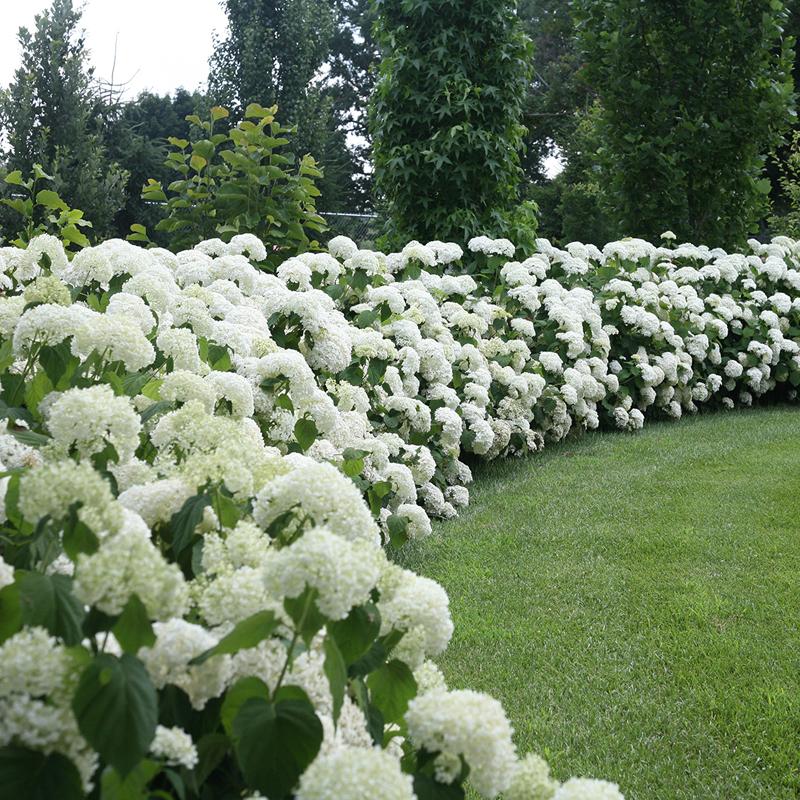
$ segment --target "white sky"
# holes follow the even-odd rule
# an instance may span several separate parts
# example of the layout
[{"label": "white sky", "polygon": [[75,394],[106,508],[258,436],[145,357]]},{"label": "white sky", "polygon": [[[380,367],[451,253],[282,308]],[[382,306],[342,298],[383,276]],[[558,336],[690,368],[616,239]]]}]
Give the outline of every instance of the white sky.
[{"label": "white sky", "polygon": [[[181,86],[192,91],[206,81],[213,31],[223,32],[226,27],[226,17],[217,0],[74,0],[77,7],[83,6],[82,24],[86,32],[86,44],[98,78],[110,80],[114,54],[115,38],[118,34],[115,84],[133,78],[125,90],[125,97],[130,98],[144,89],[166,95]],[[34,16],[50,6],[50,0],[0,0],[0,86],[8,86],[21,58],[16,36],[19,26],[34,27]]]}]

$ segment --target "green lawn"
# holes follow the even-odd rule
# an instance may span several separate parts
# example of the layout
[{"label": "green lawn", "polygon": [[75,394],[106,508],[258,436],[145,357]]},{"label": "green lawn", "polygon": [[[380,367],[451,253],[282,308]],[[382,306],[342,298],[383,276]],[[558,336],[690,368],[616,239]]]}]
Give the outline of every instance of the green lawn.
[{"label": "green lawn", "polygon": [[451,688],[472,687],[501,698],[514,726],[519,749],[544,754],[559,779],[575,774],[616,780],[629,800],[784,799],[800,796],[800,410],[778,408],[705,416],[671,424],[653,424],[637,435],[595,434],[554,447],[526,461],[505,461],[477,471],[470,507],[457,521],[436,525],[433,536],[404,550],[401,560],[407,566],[440,581],[449,592],[457,632],[441,663]]}]

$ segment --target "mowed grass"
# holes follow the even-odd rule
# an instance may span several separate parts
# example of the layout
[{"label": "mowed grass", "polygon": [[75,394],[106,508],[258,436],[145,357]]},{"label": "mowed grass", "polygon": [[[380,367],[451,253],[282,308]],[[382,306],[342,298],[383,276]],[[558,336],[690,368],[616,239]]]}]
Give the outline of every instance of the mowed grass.
[{"label": "mowed grass", "polygon": [[432,537],[403,549],[402,563],[441,582],[449,593],[456,630],[450,648],[440,661],[451,688],[476,688],[501,699],[515,728],[519,750],[540,752],[560,780],[575,774],[617,781],[628,800],[784,799],[800,795],[800,409],[777,408],[705,416],[676,423],[651,424],[638,434],[595,434],[562,444],[524,461],[506,461],[477,470],[470,507],[458,520],[437,525]]}]

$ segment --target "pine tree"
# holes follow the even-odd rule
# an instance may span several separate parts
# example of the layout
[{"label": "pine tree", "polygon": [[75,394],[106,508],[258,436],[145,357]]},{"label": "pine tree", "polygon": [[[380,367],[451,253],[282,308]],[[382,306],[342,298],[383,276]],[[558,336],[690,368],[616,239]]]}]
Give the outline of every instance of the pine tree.
[{"label": "pine tree", "polygon": [[81,13],[73,5],[72,0],[54,0],[50,8],[35,17],[35,31],[20,28],[18,36],[22,51],[22,61],[10,86],[0,96],[0,121],[7,144],[3,159],[8,170],[19,170],[28,175],[36,162],[55,179],[53,186],[71,207],[83,209],[86,218],[92,221],[95,235],[104,236],[112,233],[114,216],[123,203],[126,175],[117,165],[110,161],[103,143],[103,108],[96,94],[92,73],[88,67],[83,33],[79,27]]}]

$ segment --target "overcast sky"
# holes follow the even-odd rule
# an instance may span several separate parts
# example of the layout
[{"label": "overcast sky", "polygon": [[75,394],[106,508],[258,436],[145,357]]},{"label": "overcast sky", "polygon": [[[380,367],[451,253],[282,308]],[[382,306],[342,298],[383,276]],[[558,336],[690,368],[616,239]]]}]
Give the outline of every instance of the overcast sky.
[{"label": "overcast sky", "polygon": [[[133,78],[125,92],[126,98],[146,89],[165,95],[180,86],[193,90],[207,79],[207,63],[212,47],[212,31],[225,31],[226,18],[217,0],[81,0],[75,1],[85,9],[82,20],[91,61],[99,78],[110,80],[114,56],[114,42],[118,34],[115,84]],[[33,28],[35,15],[50,6],[50,0],[0,0],[0,86],[8,86],[19,63],[20,52],[16,37],[19,26]]]}]

